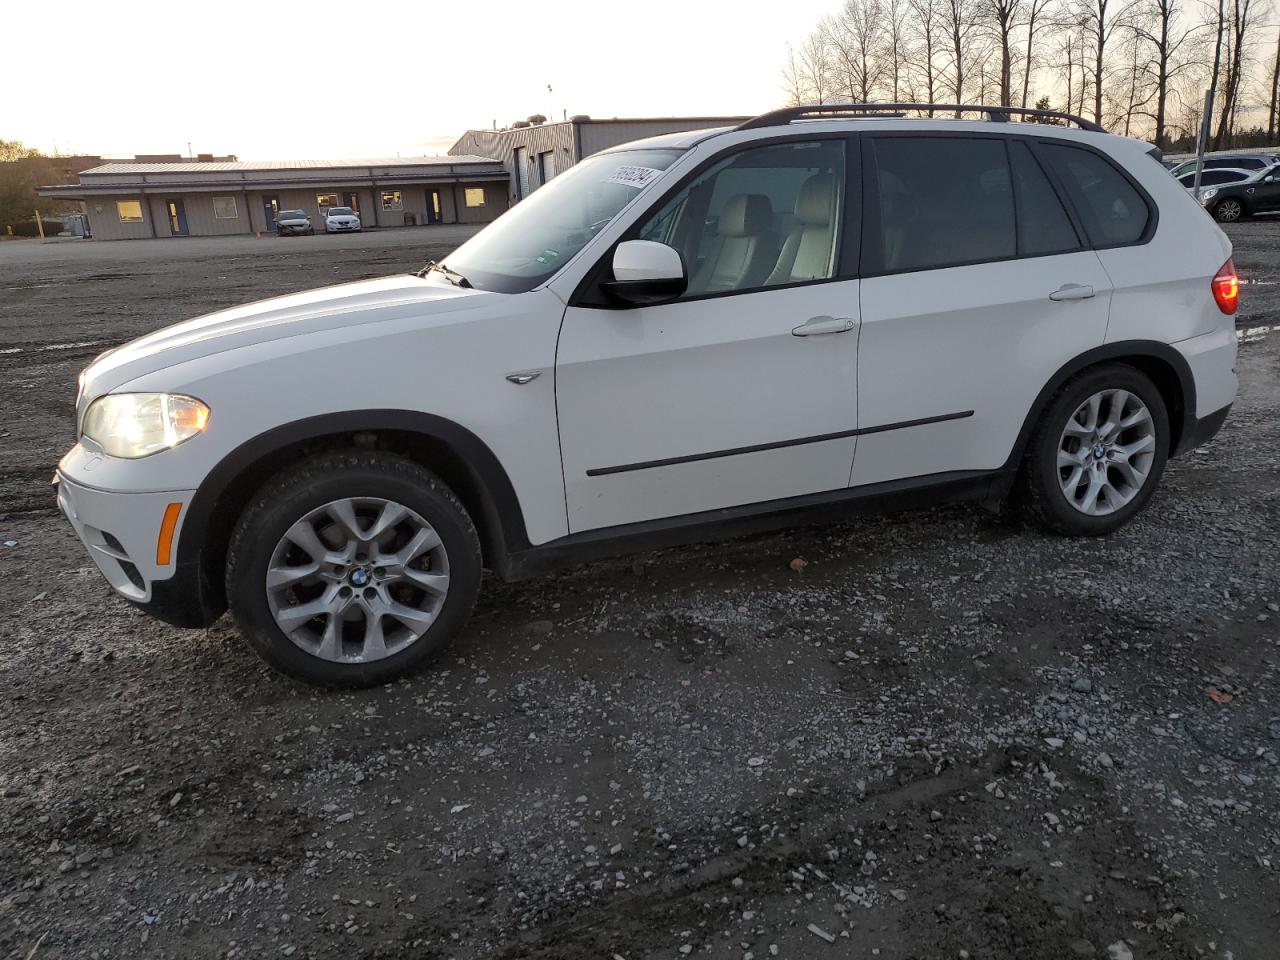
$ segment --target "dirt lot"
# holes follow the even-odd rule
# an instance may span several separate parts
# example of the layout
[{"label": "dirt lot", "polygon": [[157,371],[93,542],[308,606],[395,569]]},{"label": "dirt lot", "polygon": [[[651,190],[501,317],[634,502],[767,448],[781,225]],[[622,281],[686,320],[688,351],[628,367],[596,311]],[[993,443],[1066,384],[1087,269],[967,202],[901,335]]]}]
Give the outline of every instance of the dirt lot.
[{"label": "dirt lot", "polygon": [[490,583],[469,633],[435,670],[361,694],[323,694],[278,678],[255,660],[226,620],[204,632],[169,629],[113,598],[53,506],[46,480],[70,440],[75,373],[101,349],[213,306],[411,268],[457,243],[457,234],[409,230],[361,237],[0,246],[0,956],[50,958],[676,958],[863,958],[1274,957],[1280,926],[1280,574],[1280,221],[1232,227],[1244,288],[1240,402],[1217,441],[1171,466],[1151,509],[1117,536],[1096,542],[1048,538],[1011,519],[960,506],[597,564],[517,587]]}]

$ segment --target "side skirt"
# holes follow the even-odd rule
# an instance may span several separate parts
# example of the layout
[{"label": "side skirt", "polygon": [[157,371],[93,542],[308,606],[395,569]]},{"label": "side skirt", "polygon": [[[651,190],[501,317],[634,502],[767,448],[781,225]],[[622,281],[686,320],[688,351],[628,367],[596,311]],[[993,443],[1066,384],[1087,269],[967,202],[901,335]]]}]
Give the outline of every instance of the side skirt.
[{"label": "side skirt", "polygon": [[508,554],[500,574],[505,581],[519,581],[592,560],[688,544],[722,540],[747,534],[824,523],[854,516],[933,506],[965,500],[998,500],[1006,496],[1017,470],[1002,469],[994,471],[956,471],[832,491],[578,533]]}]

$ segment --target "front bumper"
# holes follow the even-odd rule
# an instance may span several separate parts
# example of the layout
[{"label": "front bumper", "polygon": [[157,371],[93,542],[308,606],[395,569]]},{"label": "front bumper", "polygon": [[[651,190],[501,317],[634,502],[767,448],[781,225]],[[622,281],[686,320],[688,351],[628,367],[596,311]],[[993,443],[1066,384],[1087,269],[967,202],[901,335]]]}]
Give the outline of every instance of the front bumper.
[{"label": "front bumper", "polygon": [[[178,563],[178,547],[194,491],[174,491],[125,493],[102,490],[71,481],[60,469],[54,480],[58,504],[114,592],[169,622],[184,626],[195,625],[201,606],[196,571]],[[177,503],[177,521],[166,544],[161,541],[166,514]]]}]

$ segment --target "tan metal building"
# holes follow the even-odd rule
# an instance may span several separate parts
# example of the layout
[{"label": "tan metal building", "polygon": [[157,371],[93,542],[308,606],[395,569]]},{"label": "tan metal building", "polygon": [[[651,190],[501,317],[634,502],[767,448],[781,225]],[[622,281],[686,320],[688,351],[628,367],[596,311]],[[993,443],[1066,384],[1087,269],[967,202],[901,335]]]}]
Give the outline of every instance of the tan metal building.
[{"label": "tan metal building", "polygon": [[338,205],[356,209],[365,228],[392,226],[490,222],[508,208],[508,173],[499,160],[473,155],[457,156],[325,161],[109,163],[79,172],[77,185],[40,186],[40,195],[81,201],[96,240],[241,234],[274,231],[280,210],[306,210],[318,232],[323,232],[323,211]]},{"label": "tan metal building", "polygon": [[469,130],[448,150],[451,156],[478,155],[495,158],[501,162],[509,176],[510,202],[517,202],[583,158],[599,151],[631,141],[664,134],[715,127],[736,125],[748,117],[695,117],[594,119],[584,116],[577,116],[562,122],[544,123],[525,121],[501,130]]}]

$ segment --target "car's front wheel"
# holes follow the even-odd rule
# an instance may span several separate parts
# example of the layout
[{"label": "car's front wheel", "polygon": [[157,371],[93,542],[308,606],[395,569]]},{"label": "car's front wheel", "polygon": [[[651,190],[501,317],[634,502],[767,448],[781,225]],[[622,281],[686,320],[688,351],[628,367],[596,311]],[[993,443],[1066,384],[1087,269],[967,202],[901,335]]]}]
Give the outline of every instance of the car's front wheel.
[{"label": "car's front wheel", "polygon": [[1239,199],[1228,197],[1218,202],[1213,209],[1214,219],[1222,223],[1233,223],[1245,218],[1246,212],[1243,204]]},{"label": "car's front wheel", "polygon": [[1031,437],[1022,471],[1026,503],[1035,519],[1051,530],[1069,535],[1100,536],[1118,529],[1144,507],[1154,492],[1167,460],[1170,435],[1168,413],[1162,396],[1150,378],[1135,368],[1120,364],[1107,364],[1091,369],[1070,381],[1053,397]]},{"label": "car's front wheel", "polygon": [[244,635],[262,657],[285,674],[319,685],[355,687],[384,683],[428,661],[462,629],[474,604],[482,575],[478,534],[461,502],[437,477],[412,461],[376,450],[319,455],[279,475],[259,490],[238,521],[229,547],[226,579],[229,604]]}]

